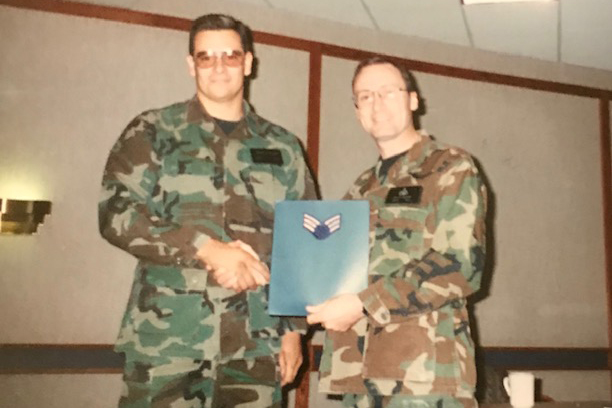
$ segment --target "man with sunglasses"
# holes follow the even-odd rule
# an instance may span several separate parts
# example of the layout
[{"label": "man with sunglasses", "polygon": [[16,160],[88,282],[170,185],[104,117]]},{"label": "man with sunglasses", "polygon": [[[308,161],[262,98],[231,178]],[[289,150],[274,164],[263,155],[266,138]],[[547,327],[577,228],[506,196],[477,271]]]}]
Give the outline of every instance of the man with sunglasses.
[{"label": "man with sunglasses", "polygon": [[474,392],[476,376],[473,347],[465,298],[479,289],[484,263],[486,192],[477,168],[467,152],[437,141],[415,128],[413,116],[420,102],[410,73],[391,60],[379,56],[362,61],[356,68],[352,84],[356,115],[365,131],[373,138],[380,154],[379,162],[360,176],[346,194],[345,199],[369,200],[371,230],[370,237],[369,286],[360,293],[340,295],[319,305],[308,306],[308,323],[321,323],[327,330],[321,366],[319,391],[331,393],[344,393],[344,406],[359,408],[371,407],[380,408],[421,407],[425,408],[476,407]]},{"label": "man with sunglasses", "polygon": [[120,402],[120,407],[281,407],[280,386],[292,382],[302,361],[300,335],[305,329],[305,319],[278,318],[267,315],[267,291],[274,203],[278,200],[316,199],[315,188],[298,139],[284,129],[259,117],[243,99],[245,78],[251,74],[254,59],[250,29],[230,16],[210,14],[194,20],[190,34],[187,62],[190,74],[195,78],[196,94],[191,100],[141,114],[128,125],[110,153],[104,173],[102,198],[99,207],[100,231],[109,242],[135,256],[138,260],[134,282],[115,349],[125,354],[124,389]]}]

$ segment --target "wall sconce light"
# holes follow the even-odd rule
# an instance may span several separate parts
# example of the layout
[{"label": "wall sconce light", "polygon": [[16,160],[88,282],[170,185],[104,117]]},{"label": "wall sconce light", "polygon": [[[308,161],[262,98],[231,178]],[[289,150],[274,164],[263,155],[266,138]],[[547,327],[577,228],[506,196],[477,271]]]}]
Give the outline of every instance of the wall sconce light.
[{"label": "wall sconce light", "polygon": [[43,223],[45,216],[51,213],[51,202],[47,201],[20,200],[8,199],[0,199],[0,234],[32,234],[36,232],[39,224]]}]

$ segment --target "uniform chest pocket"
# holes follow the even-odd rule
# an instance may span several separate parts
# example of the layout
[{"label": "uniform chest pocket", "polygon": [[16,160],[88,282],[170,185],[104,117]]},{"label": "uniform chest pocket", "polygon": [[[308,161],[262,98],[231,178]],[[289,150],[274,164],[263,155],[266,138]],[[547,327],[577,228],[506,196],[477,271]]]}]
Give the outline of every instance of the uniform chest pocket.
[{"label": "uniform chest pocket", "polygon": [[211,204],[219,204],[223,199],[223,169],[210,158],[193,157],[186,154],[177,154],[164,158],[158,181],[159,189],[159,199],[155,202],[159,208],[158,212],[166,218],[182,224],[190,223],[194,220],[210,218]]},{"label": "uniform chest pocket", "polygon": [[380,207],[371,214],[372,231],[375,231],[375,238],[376,246],[384,246],[385,257],[396,258],[403,263],[422,256],[425,250],[424,246],[428,233],[426,229],[426,220],[428,216],[427,210],[414,205],[389,205]]},{"label": "uniform chest pocket", "polygon": [[162,170],[163,174],[171,176],[175,176],[183,174],[212,177],[218,172],[220,168],[213,157],[208,154],[197,151],[190,151],[178,150],[173,154],[169,154],[163,157]]},{"label": "uniform chest pocket", "polygon": [[277,165],[272,165],[254,164],[249,170],[245,178],[247,183],[247,189],[257,203],[261,207],[268,208],[272,210],[276,201],[284,200],[286,196],[289,181],[282,167]]}]

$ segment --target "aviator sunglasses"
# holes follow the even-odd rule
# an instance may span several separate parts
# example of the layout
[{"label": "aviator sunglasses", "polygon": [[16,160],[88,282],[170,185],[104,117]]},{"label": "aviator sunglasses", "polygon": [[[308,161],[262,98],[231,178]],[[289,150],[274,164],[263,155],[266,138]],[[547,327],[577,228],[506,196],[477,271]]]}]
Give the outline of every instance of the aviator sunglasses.
[{"label": "aviator sunglasses", "polygon": [[220,60],[225,66],[232,67],[236,67],[241,66],[244,60],[244,52],[240,50],[225,49],[227,50],[207,50],[198,52],[193,56],[196,66],[199,68],[209,68],[214,66],[220,58]]}]

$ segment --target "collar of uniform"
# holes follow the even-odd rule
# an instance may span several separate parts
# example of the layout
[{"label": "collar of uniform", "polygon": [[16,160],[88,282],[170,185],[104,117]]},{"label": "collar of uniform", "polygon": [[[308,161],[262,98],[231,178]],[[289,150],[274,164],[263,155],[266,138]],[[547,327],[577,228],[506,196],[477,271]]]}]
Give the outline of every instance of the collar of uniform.
[{"label": "collar of uniform", "polygon": [[[207,130],[211,131],[218,126],[214,118],[210,116],[204,107],[196,96],[188,101],[186,121],[192,124],[197,124],[202,126]],[[238,125],[231,134],[237,138],[243,138],[250,134],[258,134],[258,122],[254,113],[249,103],[244,99],[242,103],[244,114]],[[246,126],[248,131],[236,131]]]},{"label": "collar of uniform", "polygon": [[[420,129],[419,133],[422,138],[418,141],[406,151],[402,157],[400,158],[388,169],[386,177],[394,178],[395,174],[405,174],[413,172],[415,169],[419,168],[428,155],[431,148],[432,140],[430,136],[424,131]],[[383,160],[380,156],[374,170],[374,174],[377,179]]]},{"label": "collar of uniform", "polygon": [[195,96],[187,102],[187,114],[186,119],[187,123],[193,124],[214,123],[213,119],[206,111],[196,96]]},{"label": "collar of uniform", "polygon": [[[201,122],[213,122],[214,118],[208,114],[208,113],[197,97],[198,96],[194,96],[193,98],[187,101],[187,115],[186,120],[188,123],[197,124]],[[244,114],[243,118],[246,117],[252,116],[253,113],[249,103],[243,100],[243,110]]]}]

